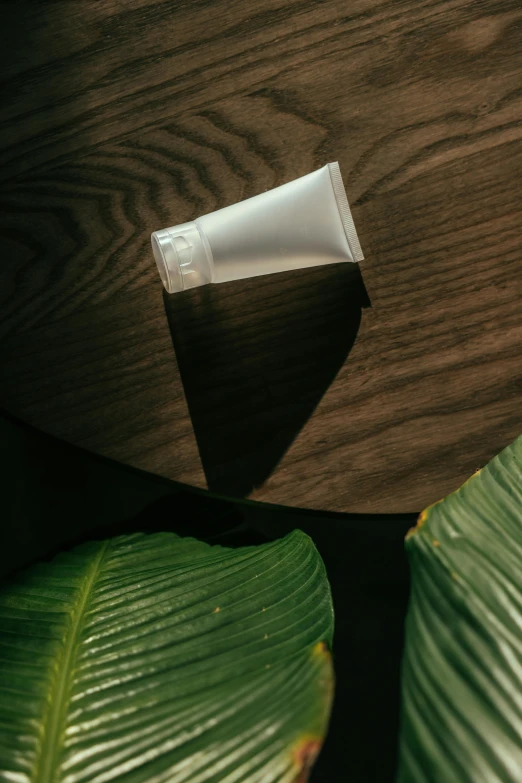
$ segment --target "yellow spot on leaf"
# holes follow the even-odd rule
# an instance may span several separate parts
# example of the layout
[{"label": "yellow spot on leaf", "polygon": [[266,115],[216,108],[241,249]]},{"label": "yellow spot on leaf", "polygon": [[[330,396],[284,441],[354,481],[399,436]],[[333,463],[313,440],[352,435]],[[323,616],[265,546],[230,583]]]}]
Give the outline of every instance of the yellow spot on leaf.
[{"label": "yellow spot on leaf", "polygon": [[451,572],[451,577],[454,581],[458,581],[459,579],[458,575],[454,572]]},{"label": "yellow spot on leaf", "polygon": [[330,657],[330,652],[327,642],[322,641],[313,646],[312,652],[313,656],[321,657],[323,656]]},{"label": "yellow spot on leaf", "polygon": [[438,547],[440,546],[440,542],[436,539],[434,539],[433,538],[432,543],[434,547]]},{"label": "yellow spot on leaf", "polygon": [[415,526],[409,529],[406,535],[406,540],[416,533],[425,523],[427,519],[428,513],[428,509],[424,509],[421,513],[418,518]]},{"label": "yellow spot on leaf", "polygon": [[214,614],[220,612],[220,608],[218,605],[213,611]]},{"label": "yellow spot on leaf", "polygon": [[[441,503],[444,499],[437,501],[426,508],[418,517],[416,525],[408,530],[405,539],[407,540],[415,534],[427,521],[430,510],[434,508],[437,504]],[[483,469],[484,468],[478,468],[473,473],[462,485],[459,489],[455,490],[451,495],[455,495],[461,491],[463,487],[467,485],[470,481],[479,476]]]},{"label": "yellow spot on leaf", "polygon": [[266,611],[266,607],[262,607],[262,612],[265,612]]},{"label": "yellow spot on leaf", "polygon": [[271,668],[270,667],[270,664],[266,664],[265,667],[267,669]]},{"label": "yellow spot on leaf", "polygon": [[265,640],[268,639],[268,634],[265,634],[264,637]]}]

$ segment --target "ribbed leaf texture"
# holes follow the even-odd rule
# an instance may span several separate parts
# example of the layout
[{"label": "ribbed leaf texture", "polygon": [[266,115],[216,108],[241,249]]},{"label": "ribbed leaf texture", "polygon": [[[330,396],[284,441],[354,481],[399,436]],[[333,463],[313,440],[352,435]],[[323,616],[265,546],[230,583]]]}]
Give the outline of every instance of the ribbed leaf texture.
[{"label": "ribbed leaf texture", "polygon": [[326,730],[333,690],[332,662],[328,651],[332,641],[333,617],[331,597],[323,563],[309,537],[296,530],[283,539],[262,546],[228,549],[168,533],[128,535],[103,542],[91,542],[20,574],[0,590],[0,780],[15,783],[239,783],[304,782]]},{"label": "ribbed leaf texture", "polygon": [[406,539],[412,574],[412,589],[407,619],[402,678],[402,720],[398,782],[404,783],[520,783],[522,779],[522,437],[452,494],[427,509]]}]

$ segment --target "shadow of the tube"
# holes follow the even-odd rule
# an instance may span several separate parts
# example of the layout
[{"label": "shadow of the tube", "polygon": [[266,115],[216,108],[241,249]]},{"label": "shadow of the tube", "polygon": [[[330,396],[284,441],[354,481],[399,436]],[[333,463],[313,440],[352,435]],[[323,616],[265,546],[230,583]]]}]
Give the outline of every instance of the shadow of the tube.
[{"label": "shadow of the tube", "polygon": [[344,362],[354,343],[361,319],[361,310],[370,304],[358,266],[350,263],[295,271],[218,285],[209,285],[163,298],[205,475],[211,490],[239,497],[247,496],[267,479],[310,416]]}]

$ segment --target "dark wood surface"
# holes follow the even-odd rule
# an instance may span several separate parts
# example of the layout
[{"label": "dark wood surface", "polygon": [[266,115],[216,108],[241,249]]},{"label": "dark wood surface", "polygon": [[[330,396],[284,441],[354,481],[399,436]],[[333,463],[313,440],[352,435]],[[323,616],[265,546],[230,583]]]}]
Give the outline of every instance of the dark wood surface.
[{"label": "dark wood surface", "polygon": [[[1,262],[0,401],[9,411],[46,431],[101,454],[180,481],[226,493],[304,507],[365,512],[414,512],[450,491],[522,431],[522,9],[519,0],[470,0],[241,1],[64,0],[8,3],[2,10],[0,137]],[[338,266],[201,288],[172,297],[164,295],[149,246],[150,232],[239,200],[309,172],[331,160],[339,160],[365,256],[359,267]]]}]

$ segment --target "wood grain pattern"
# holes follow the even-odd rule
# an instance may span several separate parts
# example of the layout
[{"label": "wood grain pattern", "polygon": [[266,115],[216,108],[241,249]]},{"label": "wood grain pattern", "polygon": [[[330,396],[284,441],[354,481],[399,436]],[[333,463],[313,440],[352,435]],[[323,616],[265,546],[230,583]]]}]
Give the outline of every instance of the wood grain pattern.
[{"label": "wood grain pattern", "polygon": [[[1,220],[1,401],[6,408],[48,431],[109,456],[181,481],[279,503],[348,511],[414,511],[444,495],[522,431],[522,209],[519,198],[522,163],[522,11],[517,0],[414,0],[335,2],[207,2],[62,0],[47,4],[21,2],[6,11],[1,52],[3,91],[0,132]],[[258,193],[338,158],[366,258],[360,265],[362,280],[332,268],[218,286],[164,298],[149,248],[149,232]]]}]

